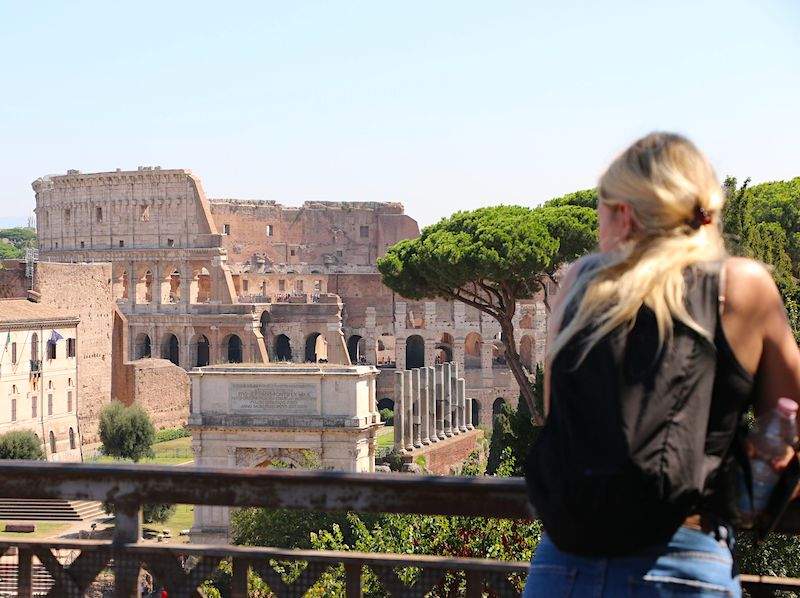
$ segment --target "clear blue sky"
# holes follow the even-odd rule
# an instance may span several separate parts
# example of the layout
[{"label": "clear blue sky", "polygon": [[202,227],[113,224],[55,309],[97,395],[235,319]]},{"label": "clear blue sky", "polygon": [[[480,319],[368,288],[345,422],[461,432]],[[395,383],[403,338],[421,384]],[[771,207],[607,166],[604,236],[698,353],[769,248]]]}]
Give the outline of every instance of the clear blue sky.
[{"label": "clear blue sky", "polygon": [[209,196],[271,199],[294,205],[308,199],[398,201],[424,225],[458,210],[499,203],[536,204],[549,197],[592,186],[608,160],[634,137],[654,129],[672,129],[688,134],[709,154],[719,172],[761,181],[800,176],[800,3],[795,0],[602,1],[266,2],[0,2],[0,222],[23,222],[33,207],[32,179],[73,168],[88,172],[149,165],[190,168],[200,175]]}]

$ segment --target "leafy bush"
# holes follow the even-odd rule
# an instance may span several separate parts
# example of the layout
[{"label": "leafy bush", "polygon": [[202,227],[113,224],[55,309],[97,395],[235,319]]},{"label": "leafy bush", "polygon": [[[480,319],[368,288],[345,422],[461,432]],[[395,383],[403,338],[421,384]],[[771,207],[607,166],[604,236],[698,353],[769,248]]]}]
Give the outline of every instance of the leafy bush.
[{"label": "leafy bush", "polygon": [[155,437],[155,443],[165,442],[185,437],[191,437],[191,431],[182,425],[181,427],[169,428],[162,429],[157,431]]},{"label": "leafy bush", "polygon": [[40,442],[36,435],[32,432],[27,430],[20,430],[18,431],[11,431],[4,434],[0,435],[0,459],[41,460],[45,458]]},{"label": "leafy bush", "polygon": [[387,426],[393,426],[394,411],[388,408],[384,408],[379,411],[382,422]]},{"label": "leafy bush", "polygon": [[138,404],[127,407],[116,400],[102,408],[100,416],[100,436],[102,444],[102,450],[105,455],[137,462],[143,458],[154,456],[152,448],[155,438],[155,430],[148,414]]},{"label": "leafy bush", "polygon": [[176,509],[176,505],[168,503],[154,503],[143,505],[142,509],[143,513],[143,523],[163,523],[170,519],[175,513]]}]

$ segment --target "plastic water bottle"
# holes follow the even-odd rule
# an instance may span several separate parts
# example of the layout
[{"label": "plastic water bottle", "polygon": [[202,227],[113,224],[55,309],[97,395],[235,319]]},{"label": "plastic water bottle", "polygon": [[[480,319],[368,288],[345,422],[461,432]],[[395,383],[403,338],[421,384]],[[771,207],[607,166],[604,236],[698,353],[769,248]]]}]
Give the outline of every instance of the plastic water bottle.
[{"label": "plastic water bottle", "polygon": [[772,468],[772,461],[785,455],[787,446],[795,446],[797,439],[797,429],[796,424],[798,404],[789,398],[780,398],[776,406],[770,411],[758,418],[755,428],[748,434],[748,439],[755,451],[755,455],[750,461],[752,477],[752,502],[744,484],[740,496],[740,511],[745,522],[752,523],[757,514],[766,508],[771,494],[781,474]]}]

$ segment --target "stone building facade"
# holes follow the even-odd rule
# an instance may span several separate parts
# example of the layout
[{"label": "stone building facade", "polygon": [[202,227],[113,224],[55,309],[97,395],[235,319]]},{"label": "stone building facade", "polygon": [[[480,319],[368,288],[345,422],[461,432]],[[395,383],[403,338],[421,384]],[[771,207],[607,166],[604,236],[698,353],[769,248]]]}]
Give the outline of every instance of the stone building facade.
[{"label": "stone building facade", "polygon": [[0,299],[0,395],[7,399],[0,402],[0,434],[15,430],[29,430],[37,435],[47,459],[51,461],[81,461],[81,444],[77,413],[80,398],[77,368],[78,317],[74,314],[25,299]]},{"label": "stone building facade", "polygon": [[[372,364],[379,366],[378,399],[392,402],[392,370],[457,360],[476,405],[475,421],[489,426],[500,401],[516,402],[519,390],[504,363],[498,324],[470,306],[446,301],[406,301],[384,286],[374,263],[394,242],[419,235],[418,224],[396,203],[309,201],[295,208],[268,201],[207,199],[198,177],[189,171],[142,167],[138,170],[85,174],[75,171],[34,181],[41,258],[65,262],[110,262],[112,294],[127,322],[127,348],[132,358],[161,357],[185,368],[230,362],[317,361]],[[519,350],[530,368],[543,357],[546,312],[541,301],[520,303],[517,316]]]}]

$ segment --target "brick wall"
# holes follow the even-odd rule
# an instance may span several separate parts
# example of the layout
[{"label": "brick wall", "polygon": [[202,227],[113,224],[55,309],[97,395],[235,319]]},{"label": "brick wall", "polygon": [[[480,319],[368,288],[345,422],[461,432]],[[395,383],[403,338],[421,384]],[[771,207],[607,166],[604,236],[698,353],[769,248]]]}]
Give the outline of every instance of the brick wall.
[{"label": "brick wall", "polygon": [[189,411],[190,389],[189,377],[185,370],[164,359],[141,359],[124,363],[124,372],[116,398],[127,405],[137,404],[147,411],[157,429],[184,426],[187,422]]},{"label": "brick wall", "polygon": [[35,290],[40,293],[42,303],[80,317],[77,336],[77,390],[78,420],[83,444],[93,444],[99,441],[98,417],[102,406],[111,400],[112,359],[112,328],[115,306],[112,298],[111,283],[111,265],[107,263],[77,264],[39,262],[36,271]]},{"label": "brick wall", "polygon": [[17,260],[0,260],[0,298],[22,298],[26,297],[29,286],[29,280],[25,275],[25,262]]}]

